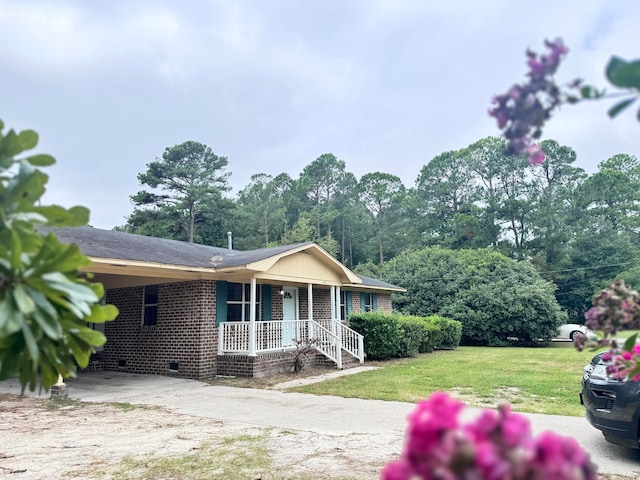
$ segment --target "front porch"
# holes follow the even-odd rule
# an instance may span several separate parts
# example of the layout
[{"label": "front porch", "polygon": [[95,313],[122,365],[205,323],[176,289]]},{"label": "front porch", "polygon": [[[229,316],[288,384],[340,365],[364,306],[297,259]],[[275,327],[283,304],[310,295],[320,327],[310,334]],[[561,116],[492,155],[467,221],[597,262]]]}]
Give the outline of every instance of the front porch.
[{"label": "front porch", "polygon": [[218,326],[218,373],[229,358],[226,356],[234,356],[237,360],[246,357],[241,363],[256,364],[255,357],[263,357],[267,355],[271,358],[292,359],[291,353],[305,345],[312,345],[317,352],[336,365],[338,369],[343,369],[343,356],[355,358],[360,363],[364,363],[364,347],[362,335],[349,328],[341,319],[340,286],[329,286],[329,308],[330,318],[322,318],[314,319],[314,287],[312,283],[307,284],[306,295],[307,319],[299,319],[301,315],[297,288],[283,286],[280,291],[282,311],[282,318],[275,320],[259,320],[260,304],[258,297],[258,281],[254,276],[248,286],[248,317],[240,321],[219,321]]},{"label": "front porch", "polygon": [[[218,354],[220,363],[220,356],[242,356],[253,357],[294,351],[301,346],[313,342],[316,350],[336,365],[337,369],[342,369],[345,360],[345,356],[354,358],[360,363],[364,363],[364,345],[362,336],[337,319],[317,320],[290,320],[247,322],[221,322],[219,326],[218,339]],[[289,353],[288,358],[292,358]]]}]

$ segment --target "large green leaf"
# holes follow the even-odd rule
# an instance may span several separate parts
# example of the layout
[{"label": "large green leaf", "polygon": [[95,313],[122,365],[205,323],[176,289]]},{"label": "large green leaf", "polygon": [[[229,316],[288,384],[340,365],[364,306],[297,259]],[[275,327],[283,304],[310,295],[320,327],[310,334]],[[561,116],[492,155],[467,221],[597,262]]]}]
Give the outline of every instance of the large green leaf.
[{"label": "large green leaf", "polygon": [[84,319],[90,323],[103,323],[112,320],[116,318],[119,312],[117,308],[113,305],[106,305],[94,304],[91,308],[91,314]]},{"label": "large green leaf", "polygon": [[96,330],[83,326],[79,328],[77,332],[74,334],[76,337],[81,339],[90,345],[94,347],[98,347],[104,345],[106,341],[104,334]]},{"label": "large green leaf", "polygon": [[50,166],[55,164],[55,160],[52,156],[45,154],[38,154],[23,159],[28,162],[33,166],[42,167]]},{"label": "large green leaf", "polygon": [[13,209],[13,204],[28,204],[32,205],[41,198],[45,191],[45,185],[48,179],[47,175],[33,168],[28,162],[21,161],[18,175],[11,181],[7,187],[6,195],[4,201],[9,208]]},{"label": "large green leaf", "polygon": [[608,115],[612,118],[616,117],[619,113],[625,109],[630,105],[636,101],[638,99],[635,97],[633,98],[626,99],[620,102],[615,105],[608,111]]},{"label": "large green leaf", "polygon": [[20,330],[23,322],[23,318],[13,300],[12,295],[6,295],[0,302],[0,339],[4,336],[8,336]]},{"label": "large green leaf", "polygon": [[20,284],[15,284],[12,292],[15,303],[18,309],[23,316],[28,316],[35,312],[36,307],[34,302],[32,298],[28,295],[24,287]]},{"label": "large green leaf", "polygon": [[31,130],[24,130],[19,133],[18,136],[23,151],[32,149],[37,146],[38,140],[38,135],[35,131]]},{"label": "large green leaf", "polygon": [[59,316],[57,311],[42,292],[31,288],[28,290],[37,309],[34,313],[33,317],[43,331],[49,338],[58,339],[62,337],[62,329],[59,322]]},{"label": "large green leaf", "polygon": [[607,65],[606,70],[606,75],[609,81],[614,85],[623,88],[630,88],[640,90],[640,60],[628,62],[618,57],[613,56]]},{"label": "large green leaf", "polygon": [[51,234],[47,236],[38,253],[32,260],[29,274],[36,276],[55,271],[56,272],[75,274],[78,268],[90,265],[91,261],[85,256],[75,244],[69,245],[60,243],[55,235]]},{"label": "large green leaf", "polygon": [[75,359],[80,367],[87,367],[92,351],[89,346],[84,340],[71,336],[67,340],[69,346]]},{"label": "large green leaf", "polygon": [[12,158],[16,155],[20,153],[24,150],[21,142],[18,136],[14,130],[10,130],[4,137],[0,138],[0,158]]},{"label": "large green leaf", "polygon": [[39,351],[36,340],[30,327],[25,321],[22,325],[22,332],[28,352],[33,362],[37,362],[39,358]]},{"label": "large green leaf", "polygon": [[11,256],[10,261],[10,265],[13,271],[17,272],[21,270],[22,262],[21,260],[22,256],[22,246],[18,234],[15,230],[11,230],[11,238],[12,242],[10,254]]},{"label": "large green leaf", "polygon": [[638,335],[637,333],[636,333],[626,339],[626,340],[623,347],[625,351],[632,351],[633,347],[635,346]]}]

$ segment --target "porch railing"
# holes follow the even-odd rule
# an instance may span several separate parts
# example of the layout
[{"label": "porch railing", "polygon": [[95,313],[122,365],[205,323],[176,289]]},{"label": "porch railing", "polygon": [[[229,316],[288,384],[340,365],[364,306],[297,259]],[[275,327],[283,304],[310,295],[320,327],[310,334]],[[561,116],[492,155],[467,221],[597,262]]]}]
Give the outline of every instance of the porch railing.
[{"label": "porch railing", "polygon": [[[256,354],[269,352],[295,350],[296,341],[307,341],[311,338],[318,340],[315,348],[337,364],[338,368],[342,368],[342,349],[357,358],[361,364],[364,360],[363,336],[356,332],[337,320],[323,320],[317,321],[299,320],[293,321],[285,320],[283,321],[263,321],[255,322]],[[218,341],[218,353],[223,354],[249,354],[249,347],[251,322],[223,322],[219,324]]]}]

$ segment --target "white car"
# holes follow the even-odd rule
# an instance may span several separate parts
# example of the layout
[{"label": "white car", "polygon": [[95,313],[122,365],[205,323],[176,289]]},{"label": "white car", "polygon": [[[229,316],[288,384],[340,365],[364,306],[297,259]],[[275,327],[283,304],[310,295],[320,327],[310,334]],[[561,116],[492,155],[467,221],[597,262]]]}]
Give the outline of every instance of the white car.
[{"label": "white car", "polygon": [[570,324],[565,324],[560,326],[556,337],[552,338],[552,341],[572,341],[578,335],[582,334],[587,335],[591,338],[595,334],[584,325],[572,323]]}]

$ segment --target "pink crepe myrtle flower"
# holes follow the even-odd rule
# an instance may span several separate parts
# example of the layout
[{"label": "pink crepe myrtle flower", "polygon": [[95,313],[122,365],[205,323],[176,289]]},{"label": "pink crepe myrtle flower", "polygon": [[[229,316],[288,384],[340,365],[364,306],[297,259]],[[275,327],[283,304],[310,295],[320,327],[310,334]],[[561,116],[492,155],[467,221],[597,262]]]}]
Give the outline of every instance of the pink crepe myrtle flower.
[{"label": "pink crepe myrtle flower", "polygon": [[562,58],[569,52],[562,39],[558,38],[552,41],[545,41],[545,46],[548,50],[548,54],[538,54],[530,50],[526,51],[528,69],[528,82],[513,85],[505,94],[496,95],[492,100],[493,107],[489,110],[489,114],[495,118],[499,127],[508,143],[505,154],[510,155],[526,154],[527,158],[532,165],[540,165],[544,160],[544,153],[539,145],[532,143],[541,136],[544,123],[550,118],[551,112],[564,102],[568,98],[553,80],[553,76],[557,70]]},{"label": "pink crepe myrtle flower", "polygon": [[381,480],[457,480],[462,479],[485,480],[520,480],[541,479],[564,480],[596,480],[596,467],[590,462],[589,455],[572,439],[559,436],[549,432],[533,438],[528,418],[512,412],[509,406],[502,406],[496,411],[484,409],[475,419],[467,423],[461,423],[458,417],[465,405],[442,392],[436,392],[428,400],[419,403],[413,413],[408,416],[407,440],[400,459],[389,463],[381,472]]}]

